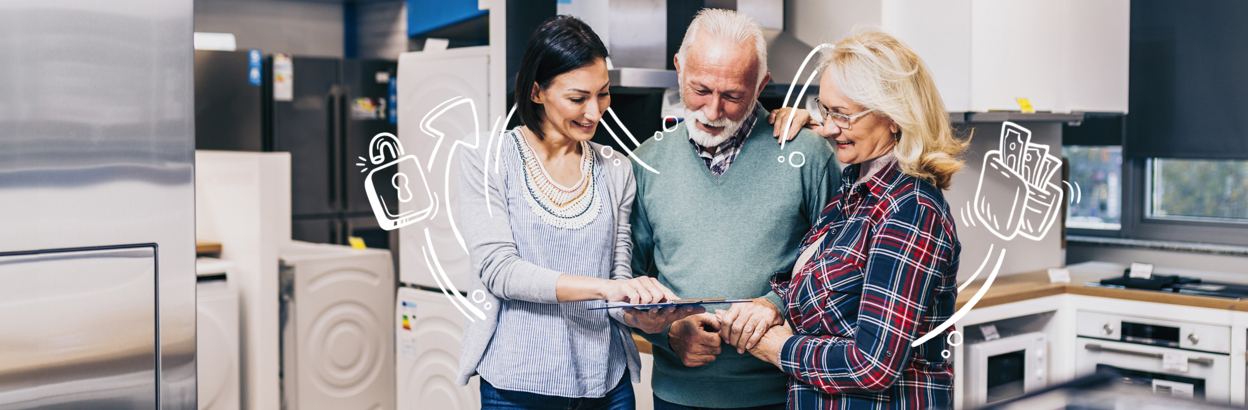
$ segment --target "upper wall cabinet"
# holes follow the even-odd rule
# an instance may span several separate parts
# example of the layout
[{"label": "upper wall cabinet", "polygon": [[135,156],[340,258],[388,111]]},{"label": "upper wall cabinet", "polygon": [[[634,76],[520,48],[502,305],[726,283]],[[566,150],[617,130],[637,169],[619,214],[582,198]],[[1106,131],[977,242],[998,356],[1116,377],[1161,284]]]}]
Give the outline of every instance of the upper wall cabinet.
[{"label": "upper wall cabinet", "polygon": [[1016,98],[1028,98],[1037,111],[1127,112],[1130,0],[833,0],[789,0],[792,7],[804,11],[789,14],[799,38],[805,33],[821,33],[818,39],[802,39],[813,44],[843,38],[856,26],[879,26],[911,45],[929,66],[949,112],[1017,111],[1021,108]]}]

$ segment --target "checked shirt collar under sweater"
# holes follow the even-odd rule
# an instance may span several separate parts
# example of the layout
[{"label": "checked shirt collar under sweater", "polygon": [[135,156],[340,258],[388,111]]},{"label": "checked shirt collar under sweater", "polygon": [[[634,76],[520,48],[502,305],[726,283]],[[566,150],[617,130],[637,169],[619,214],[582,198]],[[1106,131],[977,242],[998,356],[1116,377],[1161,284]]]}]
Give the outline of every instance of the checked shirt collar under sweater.
[{"label": "checked shirt collar under sweater", "polygon": [[[698,144],[690,137],[689,141],[696,153],[705,163],[713,174],[717,177],[721,176],[735,160],[745,140],[750,134],[758,118],[758,114],[761,104],[756,101],[742,125],[733,136],[718,145],[716,151],[713,155],[704,147]],[[691,124],[686,124],[690,127],[697,125]]]}]

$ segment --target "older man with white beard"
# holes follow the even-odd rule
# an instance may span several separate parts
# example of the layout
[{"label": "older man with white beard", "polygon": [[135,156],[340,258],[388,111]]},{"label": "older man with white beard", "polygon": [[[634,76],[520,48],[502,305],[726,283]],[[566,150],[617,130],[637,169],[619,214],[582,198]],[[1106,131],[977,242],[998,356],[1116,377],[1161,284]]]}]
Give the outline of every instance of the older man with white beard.
[{"label": "older man with white beard", "polygon": [[656,409],[718,408],[785,408],[787,375],[743,351],[758,341],[767,328],[782,323],[781,300],[769,287],[771,273],[788,269],[796,262],[798,245],[825,205],[840,174],[827,142],[804,130],[782,148],[773,139],[774,127],[765,121],[769,114],[756,100],[768,80],[765,44],[760,26],[752,18],[732,11],[704,10],[691,23],[675,61],[679,73],[681,97],[686,111],[685,121],[662,137],[649,139],[636,151],[637,157],[660,172],[653,173],[640,166],[634,167],[637,189],[631,220],[634,239],[633,274],[655,276],[681,298],[724,297],[730,299],[752,298],[751,303],[709,306],[720,312],[695,315],[679,320],[661,333],[643,335],[655,345],[653,383]]}]

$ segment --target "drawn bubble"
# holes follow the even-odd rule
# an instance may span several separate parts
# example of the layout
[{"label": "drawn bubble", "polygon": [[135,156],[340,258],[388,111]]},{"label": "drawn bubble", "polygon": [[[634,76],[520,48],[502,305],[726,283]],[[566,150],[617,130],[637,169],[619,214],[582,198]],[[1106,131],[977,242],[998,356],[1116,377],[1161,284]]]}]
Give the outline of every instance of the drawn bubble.
[{"label": "drawn bubble", "polygon": [[621,160],[617,158],[615,158],[613,163],[615,166],[619,166],[621,164]]},{"label": "drawn bubble", "polygon": [[472,294],[472,300],[477,303],[482,303],[485,299],[485,295],[483,291],[484,290],[477,289],[479,290],[475,290]]},{"label": "drawn bubble", "polygon": [[[806,159],[803,153],[799,151],[795,151],[789,154],[789,164],[794,167],[800,167],[804,165]],[[797,155],[796,159],[794,156]]]},{"label": "drawn bubble", "polygon": [[660,141],[662,140],[664,136],[663,132],[659,131],[656,131],[652,138],[656,140],[656,141]]},{"label": "drawn bubble", "polygon": [[949,359],[951,356],[951,351],[946,349],[947,350],[942,350],[941,354],[942,358]]},{"label": "drawn bubble", "polygon": [[[957,346],[962,344],[964,338],[960,331],[954,330],[947,337],[947,343],[952,346]],[[957,343],[954,342],[954,336],[957,336]]]},{"label": "drawn bubble", "polygon": [[603,156],[607,158],[611,158],[614,152],[613,148],[610,146],[606,146],[604,145],[600,150],[600,152]]},{"label": "drawn bubble", "polygon": [[778,157],[778,162],[782,163],[785,162],[785,157],[782,155]]},{"label": "drawn bubble", "polygon": [[487,303],[484,304],[483,307],[485,310],[491,310],[492,308],[492,304],[487,302]]},{"label": "drawn bubble", "polygon": [[[663,119],[663,127],[665,131],[670,132],[675,131],[679,124],[679,118],[672,116],[665,116]],[[670,128],[666,127],[669,120],[671,120],[674,125]]]}]

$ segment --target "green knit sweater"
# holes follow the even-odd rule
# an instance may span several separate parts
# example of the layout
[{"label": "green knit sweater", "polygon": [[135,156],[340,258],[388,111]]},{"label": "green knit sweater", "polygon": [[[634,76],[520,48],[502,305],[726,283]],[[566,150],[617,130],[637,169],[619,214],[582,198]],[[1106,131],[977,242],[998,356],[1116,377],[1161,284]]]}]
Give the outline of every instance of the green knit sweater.
[{"label": "green knit sweater", "polygon": [[[634,239],[633,274],[655,276],[681,298],[724,297],[731,299],[764,297],[782,309],[782,301],[769,287],[770,274],[793,267],[800,242],[828,201],[840,173],[829,144],[806,129],[781,149],[766,121],[767,112],[759,108],[759,119],[735,160],[721,177],[715,177],[691,146],[685,124],[659,138],[650,138],[635,153],[639,159],[660,173],[656,174],[637,164],[633,165],[638,189],[631,219]],[[720,355],[709,365],[693,368],[685,367],[669,347],[666,332],[644,336],[654,344],[653,391],[667,402],[690,406],[721,408],[744,407],[783,403],[786,399],[786,375],[774,366],[725,344]],[[728,305],[711,305],[708,310],[728,309]]]}]

